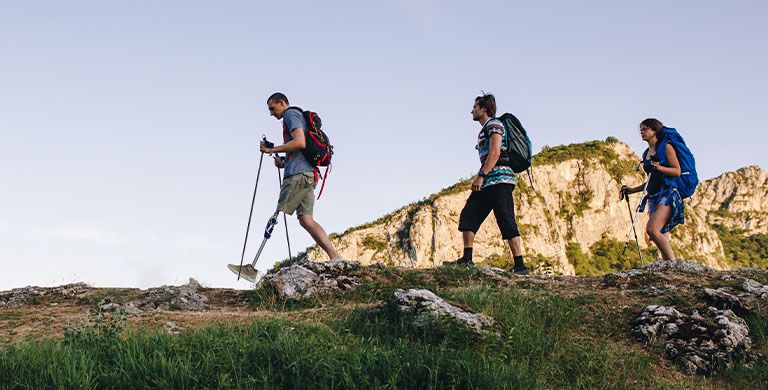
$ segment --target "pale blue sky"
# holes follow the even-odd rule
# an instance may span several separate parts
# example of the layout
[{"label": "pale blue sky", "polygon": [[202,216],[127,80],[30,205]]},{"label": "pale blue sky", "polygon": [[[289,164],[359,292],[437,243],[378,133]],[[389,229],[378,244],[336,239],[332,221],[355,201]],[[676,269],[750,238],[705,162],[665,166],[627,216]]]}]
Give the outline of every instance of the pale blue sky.
[{"label": "pale blue sky", "polygon": [[[308,2],[188,1],[0,1],[0,289],[83,281],[99,286],[146,286],[184,282],[190,275],[211,286],[238,286],[224,264],[238,261],[258,162],[258,140],[262,134],[278,140],[280,124],[267,114],[265,100],[272,91],[286,92],[292,103],[319,112],[336,147],[334,167],[322,198],[316,203],[316,218],[330,233],[363,223],[454,183],[479,168],[473,145],[478,128],[468,113],[480,90],[495,92],[501,111],[516,112],[530,132],[535,148],[615,136],[642,151],[636,124],[651,115],[682,131],[697,158],[700,177],[707,178],[754,163],[768,168],[764,119],[768,100],[767,3],[760,1],[642,1],[456,2],[452,1]],[[254,217],[249,255],[258,248],[264,223],[274,209],[278,192],[276,169],[265,161]],[[262,269],[287,256],[282,219],[259,264]],[[292,217],[289,222],[294,253],[313,243]]]}]

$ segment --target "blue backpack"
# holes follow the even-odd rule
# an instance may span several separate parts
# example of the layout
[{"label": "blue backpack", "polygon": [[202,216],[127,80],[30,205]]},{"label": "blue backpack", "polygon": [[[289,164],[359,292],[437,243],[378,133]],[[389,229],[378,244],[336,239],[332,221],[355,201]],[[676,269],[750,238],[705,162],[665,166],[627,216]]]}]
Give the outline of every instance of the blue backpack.
[{"label": "blue backpack", "polygon": [[667,143],[670,143],[675,149],[681,170],[681,175],[677,177],[672,177],[664,176],[664,181],[666,185],[672,188],[676,188],[683,199],[692,196],[699,182],[695,166],[695,159],[682,137],[676,129],[672,128],[664,127],[661,132],[661,140],[657,146],[657,154],[660,164],[664,166],[669,166],[665,150]]}]

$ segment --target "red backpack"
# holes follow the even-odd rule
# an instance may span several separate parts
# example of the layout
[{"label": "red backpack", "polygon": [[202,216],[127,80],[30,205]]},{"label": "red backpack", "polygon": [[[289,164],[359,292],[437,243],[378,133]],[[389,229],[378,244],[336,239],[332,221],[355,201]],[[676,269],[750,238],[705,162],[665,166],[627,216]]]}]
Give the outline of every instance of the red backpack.
[{"label": "red backpack", "polygon": [[288,109],[295,109],[301,112],[306,124],[305,135],[306,144],[302,152],[305,158],[315,169],[316,176],[320,172],[316,167],[323,166],[327,167],[322,177],[323,182],[319,193],[317,199],[321,196],[324,188],[325,180],[330,171],[331,161],[333,153],[333,148],[327,135],[321,130],[322,122],[317,113],[310,111],[305,111],[298,107],[293,106]]}]

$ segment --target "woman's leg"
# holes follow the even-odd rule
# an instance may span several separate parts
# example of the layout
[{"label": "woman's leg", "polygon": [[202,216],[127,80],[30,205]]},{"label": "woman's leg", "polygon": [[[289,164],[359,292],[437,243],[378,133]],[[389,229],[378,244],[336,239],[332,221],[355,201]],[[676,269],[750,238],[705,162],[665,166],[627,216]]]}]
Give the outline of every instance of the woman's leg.
[{"label": "woman's leg", "polygon": [[646,231],[661,253],[663,260],[674,260],[675,258],[668,236],[662,233],[661,230],[667,222],[671,216],[672,211],[672,207],[665,205],[658,205],[654,212],[650,216],[646,229]]}]

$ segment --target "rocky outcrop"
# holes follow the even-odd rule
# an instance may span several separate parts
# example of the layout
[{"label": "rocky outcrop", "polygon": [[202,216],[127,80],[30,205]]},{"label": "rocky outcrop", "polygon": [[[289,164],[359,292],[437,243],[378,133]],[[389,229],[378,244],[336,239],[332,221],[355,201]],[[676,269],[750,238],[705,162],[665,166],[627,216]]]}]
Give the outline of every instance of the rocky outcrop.
[{"label": "rocky outcrop", "polygon": [[[639,158],[629,146],[621,142],[592,142],[552,148],[535,155],[533,169],[535,180],[533,189],[522,175],[514,192],[518,223],[524,238],[527,262],[530,268],[539,272],[572,275],[575,270],[565,254],[569,242],[578,243],[586,253],[592,245],[603,238],[624,241],[631,222],[626,203],[618,201],[618,189],[622,184],[637,185],[643,182],[642,174],[634,170]],[[397,210],[372,223],[353,228],[333,238],[334,244],[344,257],[357,259],[364,265],[376,263],[408,267],[429,268],[441,265],[444,260],[454,260],[462,251],[461,235],[457,230],[459,214],[470,192],[469,180],[465,180],[420,201]],[[686,202],[686,223],[673,231],[673,243],[678,253],[714,269],[728,269],[722,243],[712,223],[724,223],[728,226],[745,228],[750,232],[763,232],[768,223],[768,175],[758,167],[748,167],[702,183],[694,196]],[[505,257],[509,249],[501,239],[492,213],[475,238],[474,255],[479,261]],[[319,247],[310,247],[307,252],[308,259],[321,259],[325,256]],[[647,214],[640,214],[637,223],[641,235],[647,220]],[[649,240],[640,240],[641,249],[652,245]],[[632,208],[640,200],[640,195],[632,195]]]},{"label": "rocky outcrop", "polygon": [[[711,304],[724,309],[730,309],[741,314],[749,314],[765,310],[768,305],[768,286],[762,284],[751,279],[745,279],[738,284],[738,288],[731,287],[709,288],[704,288],[700,295]],[[729,276],[726,280],[733,280]]]},{"label": "rocky outcrop", "polygon": [[749,334],[749,328],[744,320],[730,310],[720,310],[711,307],[701,316],[696,310],[690,315],[684,314],[672,307],[649,305],[634,319],[631,334],[636,338],[647,343],[651,343],[656,340],[664,340],[667,356],[679,366],[681,370],[689,374],[710,374],[722,368],[730,367],[736,361],[748,362],[754,359],[750,351],[752,344]]},{"label": "rocky outcrop", "polygon": [[295,263],[266,274],[260,282],[260,288],[271,287],[281,299],[307,299],[333,295],[355,289],[361,284],[360,278],[352,274],[360,267],[360,262],[354,261],[336,260],[324,262],[311,262],[304,258]]},{"label": "rocky outcrop", "polygon": [[733,172],[725,173],[713,179],[701,183],[697,190],[696,196],[691,198],[691,206],[695,209],[706,210],[706,220],[711,224],[720,224],[732,229],[744,229],[748,234],[763,233],[768,233],[768,172],[756,166],[749,166]]},{"label": "rocky outcrop", "polygon": [[401,312],[410,313],[414,314],[418,325],[422,326],[437,322],[444,320],[451,320],[481,335],[487,334],[494,323],[493,318],[482,314],[470,313],[447,302],[429,290],[419,289],[407,289],[409,290],[397,289],[394,295],[396,304]]},{"label": "rocky outcrop", "polygon": [[[96,303],[96,307],[103,312],[110,312],[118,310],[122,310],[131,315],[137,315],[147,311],[164,310],[171,310],[198,311],[207,309],[207,297],[199,291],[203,288],[194,278],[190,278],[189,283],[182,286],[165,286],[147,289],[137,297],[129,299],[117,299],[108,295]],[[85,298],[94,290],[85,283],[77,283],[48,288],[40,287],[29,287],[19,288],[8,291],[0,292],[0,308],[13,308],[28,305],[32,305],[44,300],[48,302],[68,298]]]},{"label": "rocky outcrop", "polygon": [[29,286],[0,292],[0,309],[5,308],[14,308],[37,303],[43,299],[60,298],[71,298],[76,297],[88,291],[90,287],[84,283],[75,283],[54,287],[43,287]]},{"label": "rocky outcrop", "polygon": [[173,310],[196,311],[205,310],[207,307],[208,298],[198,291],[203,287],[194,278],[190,278],[189,283],[182,286],[164,286],[148,289],[144,292],[137,299],[129,301],[125,306],[131,311],[139,310],[143,312],[158,310]]},{"label": "rocky outcrop", "polygon": [[101,300],[97,305],[101,311],[110,312],[121,310],[130,315],[139,315],[145,312],[160,311],[202,311],[208,308],[208,298],[199,291],[203,288],[198,281],[191,277],[189,281],[186,285],[178,286],[164,286],[148,289],[144,291],[136,298],[131,299],[126,302],[118,302],[112,297],[108,296]]}]

